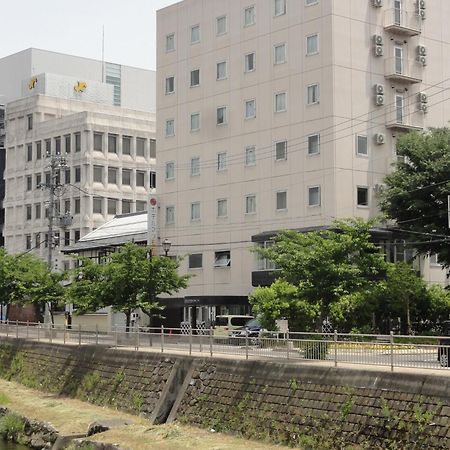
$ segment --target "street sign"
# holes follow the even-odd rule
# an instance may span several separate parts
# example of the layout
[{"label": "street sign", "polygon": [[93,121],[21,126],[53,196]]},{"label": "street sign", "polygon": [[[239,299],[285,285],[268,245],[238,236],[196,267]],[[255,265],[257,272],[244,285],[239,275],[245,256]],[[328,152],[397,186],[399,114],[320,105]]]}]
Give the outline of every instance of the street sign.
[{"label": "street sign", "polygon": [[156,244],[157,238],[157,219],[158,201],[156,195],[150,195],[148,203],[148,230],[147,245],[151,247]]}]

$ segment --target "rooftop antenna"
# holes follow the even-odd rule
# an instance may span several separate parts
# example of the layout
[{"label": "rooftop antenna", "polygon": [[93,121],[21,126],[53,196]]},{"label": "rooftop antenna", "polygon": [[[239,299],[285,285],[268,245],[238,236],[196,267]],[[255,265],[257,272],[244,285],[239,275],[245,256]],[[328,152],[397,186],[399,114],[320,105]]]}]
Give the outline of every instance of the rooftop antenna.
[{"label": "rooftop antenna", "polygon": [[102,31],[102,83],[106,82],[105,81],[105,28],[103,24]]}]

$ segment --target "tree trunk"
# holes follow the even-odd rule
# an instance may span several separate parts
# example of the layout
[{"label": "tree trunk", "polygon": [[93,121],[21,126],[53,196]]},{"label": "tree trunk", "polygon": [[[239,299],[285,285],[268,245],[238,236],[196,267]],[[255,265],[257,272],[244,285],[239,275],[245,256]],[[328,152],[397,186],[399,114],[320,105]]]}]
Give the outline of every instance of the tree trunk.
[{"label": "tree trunk", "polygon": [[126,319],[126,332],[128,333],[130,331],[131,315],[131,309],[129,309],[125,311]]}]

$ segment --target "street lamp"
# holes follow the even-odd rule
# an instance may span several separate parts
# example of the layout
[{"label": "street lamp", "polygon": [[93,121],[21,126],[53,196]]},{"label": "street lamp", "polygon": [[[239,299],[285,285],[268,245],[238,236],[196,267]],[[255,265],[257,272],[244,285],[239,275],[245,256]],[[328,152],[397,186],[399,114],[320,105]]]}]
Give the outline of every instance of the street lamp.
[{"label": "street lamp", "polygon": [[168,253],[170,249],[172,244],[170,240],[167,238],[166,237],[162,243],[162,247],[165,253],[165,257],[168,257]]}]

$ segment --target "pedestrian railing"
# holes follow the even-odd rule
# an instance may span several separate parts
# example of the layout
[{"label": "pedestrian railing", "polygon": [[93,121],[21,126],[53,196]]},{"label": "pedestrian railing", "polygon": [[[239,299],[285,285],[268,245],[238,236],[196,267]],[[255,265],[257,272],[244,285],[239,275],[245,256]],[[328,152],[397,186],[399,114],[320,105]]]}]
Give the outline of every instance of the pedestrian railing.
[{"label": "pedestrian railing", "polygon": [[248,359],[303,361],[326,361],[337,366],[341,364],[354,364],[366,366],[386,366],[393,370],[397,367],[450,370],[450,337],[385,335],[330,333],[281,333],[275,332],[251,333],[243,331],[229,335],[218,334],[213,328],[191,329],[186,333],[182,328],[169,328],[133,327],[128,330],[124,327],[116,326],[109,331],[77,325],[67,326],[38,323],[5,321],[0,323],[0,338],[5,337],[70,345],[94,345],[138,351],[175,352],[200,355],[225,355],[230,358],[237,357]]}]

